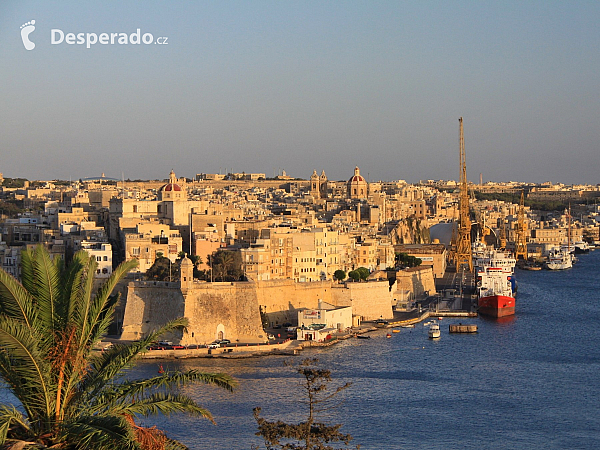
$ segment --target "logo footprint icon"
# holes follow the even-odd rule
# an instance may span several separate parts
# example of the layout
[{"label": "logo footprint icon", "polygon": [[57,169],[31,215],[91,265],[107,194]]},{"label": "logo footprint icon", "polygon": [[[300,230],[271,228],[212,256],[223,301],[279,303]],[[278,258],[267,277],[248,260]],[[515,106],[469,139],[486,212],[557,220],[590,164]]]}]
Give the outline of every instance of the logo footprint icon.
[{"label": "logo footprint icon", "polygon": [[35,44],[29,40],[29,36],[35,29],[35,20],[31,20],[31,21],[26,23],[21,26],[21,35],[23,44],[27,50],[31,50],[35,48]]}]

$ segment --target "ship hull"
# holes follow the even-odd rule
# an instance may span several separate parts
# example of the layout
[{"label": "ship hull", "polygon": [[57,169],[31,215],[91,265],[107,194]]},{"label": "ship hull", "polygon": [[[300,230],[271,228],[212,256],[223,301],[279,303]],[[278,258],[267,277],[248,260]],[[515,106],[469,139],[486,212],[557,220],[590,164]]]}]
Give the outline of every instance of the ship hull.
[{"label": "ship hull", "polygon": [[478,301],[478,308],[480,314],[492,317],[503,317],[513,315],[515,314],[515,298],[510,296],[496,295],[491,295],[493,296],[480,297]]}]

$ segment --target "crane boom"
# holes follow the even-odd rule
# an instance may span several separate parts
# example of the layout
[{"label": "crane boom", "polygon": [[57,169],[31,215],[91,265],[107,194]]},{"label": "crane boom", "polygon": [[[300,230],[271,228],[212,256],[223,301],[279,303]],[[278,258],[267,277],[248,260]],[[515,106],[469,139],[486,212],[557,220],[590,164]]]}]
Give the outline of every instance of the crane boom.
[{"label": "crane boom", "polygon": [[459,185],[460,189],[459,206],[459,220],[458,235],[455,258],[455,265],[457,270],[463,266],[467,266],[469,273],[473,271],[472,251],[471,242],[471,226],[469,202],[468,183],[466,169],[466,156],[464,143],[463,118],[459,117],[459,142],[460,164],[460,180]]}]

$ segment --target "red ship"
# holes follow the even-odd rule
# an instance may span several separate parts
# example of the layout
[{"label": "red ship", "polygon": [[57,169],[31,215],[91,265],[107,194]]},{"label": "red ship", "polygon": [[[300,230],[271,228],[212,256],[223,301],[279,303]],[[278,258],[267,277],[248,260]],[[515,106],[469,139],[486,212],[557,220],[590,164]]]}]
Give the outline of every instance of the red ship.
[{"label": "red ship", "polygon": [[499,295],[493,295],[489,296],[481,297],[478,300],[479,314],[495,317],[501,317],[513,315],[515,314],[515,298],[511,296]]},{"label": "red ship", "polygon": [[477,276],[478,306],[480,314],[498,318],[513,315],[515,314],[516,281],[514,275],[514,269],[515,259],[501,252],[492,251],[488,257],[482,257],[477,259]]}]

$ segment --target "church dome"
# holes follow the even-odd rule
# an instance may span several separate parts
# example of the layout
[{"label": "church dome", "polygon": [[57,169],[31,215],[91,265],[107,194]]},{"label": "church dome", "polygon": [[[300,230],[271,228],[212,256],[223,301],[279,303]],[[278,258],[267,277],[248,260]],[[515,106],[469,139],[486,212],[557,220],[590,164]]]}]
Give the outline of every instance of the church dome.
[{"label": "church dome", "polygon": [[182,189],[178,184],[172,183],[170,183],[163,186],[162,190],[165,191],[182,191]]},{"label": "church dome", "polygon": [[366,182],[365,178],[359,173],[359,168],[357,167],[355,167],[354,175],[348,180],[348,183],[365,182]]},{"label": "church dome", "polygon": [[185,186],[182,186],[177,183],[177,178],[173,170],[171,170],[169,178],[169,182],[161,187],[159,191],[159,199],[163,201],[181,201],[185,200],[186,196]]},{"label": "church dome", "polygon": [[348,180],[347,185],[348,193],[348,197],[352,199],[362,199],[367,198],[368,188],[368,184],[365,178],[361,175],[358,167],[356,167],[354,171],[354,175]]},{"label": "church dome", "polygon": [[169,179],[169,183],[168,183],[160,188],[161,191],[168,192],[181,191],[183,190],[181,186],[180,185],[176,183],[177,179],[175,174],[173,170],[170,173]]},{"label": "church dome", "polygon": [[362,175],[353,175],[349,181],[350,183],[357,182],[364,182],[366,181]]}]

